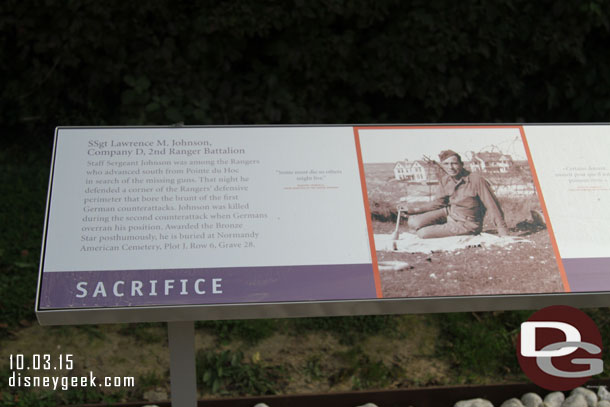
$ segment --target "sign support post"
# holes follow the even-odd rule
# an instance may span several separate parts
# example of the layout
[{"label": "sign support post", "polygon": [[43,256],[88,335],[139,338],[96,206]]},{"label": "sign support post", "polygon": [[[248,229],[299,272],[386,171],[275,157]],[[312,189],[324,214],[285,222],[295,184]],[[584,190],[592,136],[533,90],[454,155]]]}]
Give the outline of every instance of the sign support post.
[{"label": "sign support post", "polygon": [[194,321],[182,321],[178,322],[168,322],[168,334],[170,357],[170,367],[171,399],[173,407],[196,407],[197,403],[196,373],[195,356]]}]

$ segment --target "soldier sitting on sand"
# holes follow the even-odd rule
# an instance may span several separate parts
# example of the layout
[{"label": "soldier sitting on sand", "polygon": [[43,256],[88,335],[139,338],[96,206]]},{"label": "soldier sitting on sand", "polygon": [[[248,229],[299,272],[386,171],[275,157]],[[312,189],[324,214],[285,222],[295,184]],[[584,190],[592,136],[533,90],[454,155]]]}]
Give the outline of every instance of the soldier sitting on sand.
[{"label": "soldier sitting on sand", "polygon": [[451,150],[446,150],[439,153],[440,165],[444,173],[439,178],[439,184],[433,201],[426,203],[417,203],[417,205],[399,205],[399,209],[408,214],[408,227],[415,231],[420,238],[435,238],[462,235],[472,235],[479,234],[482,230],[483,220],[486,213],[494,223],[500,236],[508,236],[508,230],[501,207],[488,182],[479,173],[472,173],[464,169],[464,165],[459,154]]}]

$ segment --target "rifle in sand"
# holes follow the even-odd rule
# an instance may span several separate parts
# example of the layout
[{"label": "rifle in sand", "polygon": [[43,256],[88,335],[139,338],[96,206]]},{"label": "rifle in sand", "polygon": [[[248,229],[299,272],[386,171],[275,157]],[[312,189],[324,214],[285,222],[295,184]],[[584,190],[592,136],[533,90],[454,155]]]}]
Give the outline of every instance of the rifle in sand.
[{"label": "rifle in sand", "polygon": [[424,210],[416,210],[418,209],[412,210],[414,209],[408,210],[406,202],[405,204],[401,204],[397,205],[397,209],[398,211],[397,216],[397,220],[395,229],[391,236],[392,240],[394,241],[398,240],[399,234],[399,230],[401,218],[401,214],[404,212],[408,215],[414,215],[427,212]]},{"label": "rifle in sand", "polygon": [[403,210],[403,206],[399,204],[400,205],[397,205],[398,212],[397,213],[397,220],[395,230],[392,234],[391,237],[393,241],[394,241],[398,240],[399,234],[399,229],[401,218],[401,214]]},{"label": "rifle in sand", "polygon": [[[412,214],[423,213],[421,212],[411,212],[407,210],[407,205],[406,202],[403,206],[402,204],[397,205],[397,217],[396,226],[394,231],[391,236],[393,241],[397,241],[399,237],[399,230],[402,212],[406,212],[408,214]],[[444,170],[440,163],[424,155],[423,157],[423,161],[436,167],[438,173],[438,170],[442,170],[444,173]]]}]

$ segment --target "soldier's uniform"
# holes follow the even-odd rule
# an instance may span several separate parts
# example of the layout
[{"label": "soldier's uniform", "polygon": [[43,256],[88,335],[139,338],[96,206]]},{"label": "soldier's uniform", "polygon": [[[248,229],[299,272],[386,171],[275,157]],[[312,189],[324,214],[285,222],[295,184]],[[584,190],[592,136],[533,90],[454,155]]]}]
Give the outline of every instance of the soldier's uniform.
[{"label": "soldier's uniform", "polygon": [[428,203],[424,203],[413,206],[409,205],[409,212],[418,214],[408,216],[408,226],[417,231],[417,235],[421,238],[434,238],[459,235],[472,235],[481,233],[484,218],[486,213],[492,220],[499,231],[506,232],[507,226],[500,205],[488,182],[479,174],[462,169],[461,176],[456,180],[445,173],[440,178],[434,201]]}]

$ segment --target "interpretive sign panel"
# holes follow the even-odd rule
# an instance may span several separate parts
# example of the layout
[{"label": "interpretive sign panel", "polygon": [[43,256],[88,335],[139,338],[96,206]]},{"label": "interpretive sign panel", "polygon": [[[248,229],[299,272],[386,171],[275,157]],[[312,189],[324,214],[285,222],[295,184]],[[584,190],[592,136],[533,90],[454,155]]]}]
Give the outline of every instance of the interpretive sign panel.
[{"label": "interpretive sign panel", "polygon": [[559,303],[597,305],[606,301],[605,291],[610,291],[610,217],[605,209],[610,202],[610,126],[541,125],[533,126],[328,126],[133,128],[58,128],[56,132],[36,310],[41,323],[74,323],[359,314],[517,308]]}]

